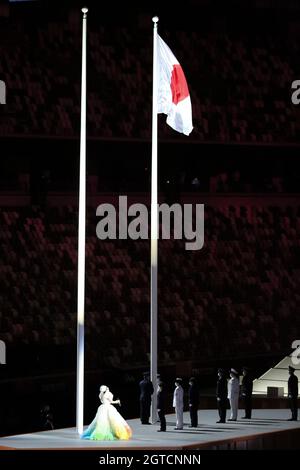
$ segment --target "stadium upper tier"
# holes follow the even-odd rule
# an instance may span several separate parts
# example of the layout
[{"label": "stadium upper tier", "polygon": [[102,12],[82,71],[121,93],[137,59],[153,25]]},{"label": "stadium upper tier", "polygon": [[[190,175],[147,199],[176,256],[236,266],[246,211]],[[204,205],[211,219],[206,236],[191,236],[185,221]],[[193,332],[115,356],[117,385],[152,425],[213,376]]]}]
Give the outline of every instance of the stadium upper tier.
[{"label": "stadium upper tier", "polygon": [[[291,100],[291,83],[297,79],[299,56],[295,51],[296,43],[290,37],[262,32],[240,33],[218,32],[216,27],[201,32],[201,26],[197,31],[165,30],[162,25],[160,33],[173,50],[184,69],[190,90],[193,110],[194,130],[189,139],[201,142],[248,142],[257,143],[295,142],[299,139],[300,121],[300,110]],[[26,21],[12,16],[1,30],[0,53],[0,78],[5,81],[7,88],[7,104],[0,109],[0,135],[39,135],[72,137],[79,136],[80,109],[81,27],[78,14],[78,21],[36,20],[36,24],[27,25]],[[97,25],[95,21],[89,22],[88,39],[88,82],[87,127],[89,136],[108,139],[151,139],[152,51],[151,21],[149,27],[101,25],[100,19]],[[174,132],[167,126],[164,121],[159,124],[160,139],[174,138]]]}]

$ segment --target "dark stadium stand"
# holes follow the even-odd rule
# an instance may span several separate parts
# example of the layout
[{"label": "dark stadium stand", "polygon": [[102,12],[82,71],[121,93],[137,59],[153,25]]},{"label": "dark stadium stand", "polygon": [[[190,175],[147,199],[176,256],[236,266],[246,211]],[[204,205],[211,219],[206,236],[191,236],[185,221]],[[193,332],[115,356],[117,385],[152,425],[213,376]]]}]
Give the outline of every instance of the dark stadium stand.
[{"label": "dark stadium stand", "polygon": [[[297,77],[298,57],[290,43],[283,24],[275,34],[266,28],[253,30],[249,41],[249,32],[239,30],[237,25],[232,25],[232,33],[213,26],[209,32],[200,25],[188,31],[169,31],[162,27],[161,34],[173,48],[179,59],[184,61],[193,107],[194,130],[191,139],[202,142],[250,142],[254,143],[297,142],[300,126],[299,109],[291,103],[291,84]],[[26,23],[23,18],[11,17],[2,35],[0,46],[0,70],[6,81],[9,99],[6,114],[0,121],[0,135],[41,135],[71,137],[78,135],[80,107],[80,47],[81,41],[79,15],[77,10],[60,20],[45,22],[38,17]],[[151,17],[147,28],[138,16],[135,25],[104,25],[92,17],[89,24],[88,47],[88,132],[90,137],[114,139],[119,138],[150,139],[151,111],[152,56]],[[172,139],[174,134],[166,125],[160,129],[161,138]]]},{"label": "dark stadium stand", "polygon": [[[201,251],[185,252],[183,241],[161,240],[159,246],[159,359],[161,364],[179,361],[203,361],[212,359],[268,353],[276,354],[289,347],[294,338],[294,329],[299,327],[297,314],[299,307],[299,250],[300,206],[288,207],[237,205],[205,206],[205,245]],[[1,337],[9,345],[30,345],[45,352],[48,346],[50,353],[57,346],[75,346],[76,330],[77,240],[77,213],[73,207],[51,207],[45,212],[39,208],[1,208],[1,254],[0,283],[2,295],[0,307]],[[86,252],[87,258],[86,328],[88,363],[92,369],[109,365],[114,367],[141,366],[147,362],[149,338],[149,241],[98,240],[95,233],[96,223],[95,212],[90,206]]]}]

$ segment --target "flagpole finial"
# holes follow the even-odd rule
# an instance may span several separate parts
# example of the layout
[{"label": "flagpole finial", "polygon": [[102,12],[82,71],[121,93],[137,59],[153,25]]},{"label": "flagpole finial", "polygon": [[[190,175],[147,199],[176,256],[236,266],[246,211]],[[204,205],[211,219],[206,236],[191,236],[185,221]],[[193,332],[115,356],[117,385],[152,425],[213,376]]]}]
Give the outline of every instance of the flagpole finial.
[{"label": "flagpole finial", "polygon": [[159,20],[158,16],[154,16],[152,19],[153,22],[156,26],[156,24]]},{"label": "flagpole finial", "polygon": [[87,17],[88,8],[87,7],[83,7],[81,10],[85,19],[86,15]]}]

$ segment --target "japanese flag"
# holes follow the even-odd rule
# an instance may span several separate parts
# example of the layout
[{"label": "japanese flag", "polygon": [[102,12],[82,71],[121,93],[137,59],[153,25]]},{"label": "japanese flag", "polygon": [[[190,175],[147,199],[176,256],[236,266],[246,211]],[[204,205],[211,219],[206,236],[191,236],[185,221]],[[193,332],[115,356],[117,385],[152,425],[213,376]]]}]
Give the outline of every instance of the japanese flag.
[{"label": "japanese flag", "polygon": [[192,119],[192,115],[191,100],[185,76],[181,66],[176,58],[166,43],[165,43],[158,34],[158,42],[157,46],[158,54],[158,113],[162,113],[167,115],[167,124],[175,130],[186,135],[190,134],[193,128]]}]

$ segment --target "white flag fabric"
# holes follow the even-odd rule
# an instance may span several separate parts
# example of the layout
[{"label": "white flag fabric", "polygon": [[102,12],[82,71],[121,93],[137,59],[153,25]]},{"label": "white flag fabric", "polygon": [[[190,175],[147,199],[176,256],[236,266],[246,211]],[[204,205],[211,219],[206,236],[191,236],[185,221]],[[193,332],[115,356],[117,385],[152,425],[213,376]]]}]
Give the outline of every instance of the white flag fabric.
[{"label": "white flag fabric", "polygon": [[162,113],[167,115],[167,124],[175,130],[188,136],[193,129],[191,100],[185,76],[181,66],[169,47],[158,34],[157,38],[158,40],[157,48],[158,52],[158,113]]}]

